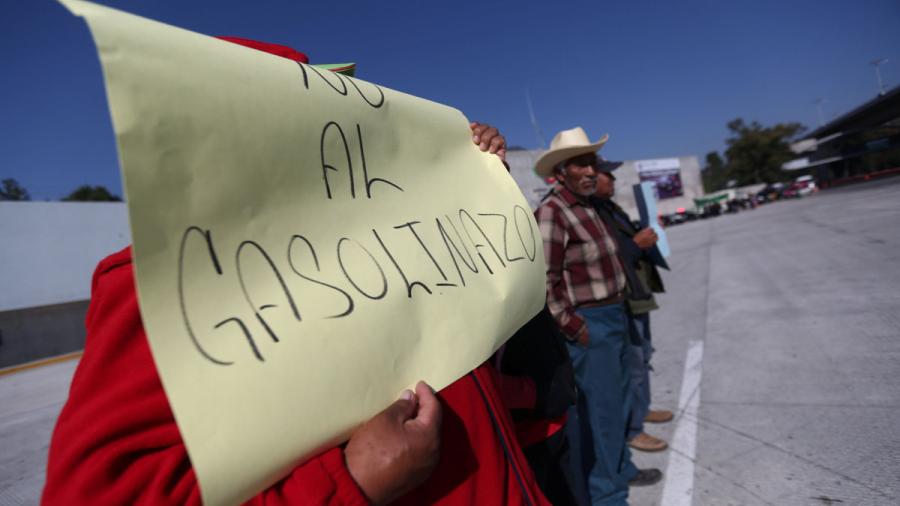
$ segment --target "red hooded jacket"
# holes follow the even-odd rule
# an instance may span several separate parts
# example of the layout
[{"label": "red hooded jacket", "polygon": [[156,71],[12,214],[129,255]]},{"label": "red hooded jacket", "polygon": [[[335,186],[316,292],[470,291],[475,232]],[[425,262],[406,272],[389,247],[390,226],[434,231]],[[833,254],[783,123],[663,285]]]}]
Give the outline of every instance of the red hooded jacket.
[{"label": "red hooded jacket", "polygon": [[[41,502],[48,505],[80,505],[127,504],[132,505],[201,504],[201,498],[194,472],[151,356],[138,308],[130,247],[102,260],[95,272],[92,285],[92,298],[86,319],[87,333],[85,351],[73,378],[68,399],[60,415],[51,440],[46,484]],[[425,483],[397,502],[410,505],[549,505],[538,487],[515,438],[511,422],[495,386],[494,369],[483,365],[438,393],[444,408],[441,459],[435,471]],[[368,503],[347,470],[341,447],[333,448],[296,467],[289,475],[248,502],[259,505],[313,504],[352,505]]]}]

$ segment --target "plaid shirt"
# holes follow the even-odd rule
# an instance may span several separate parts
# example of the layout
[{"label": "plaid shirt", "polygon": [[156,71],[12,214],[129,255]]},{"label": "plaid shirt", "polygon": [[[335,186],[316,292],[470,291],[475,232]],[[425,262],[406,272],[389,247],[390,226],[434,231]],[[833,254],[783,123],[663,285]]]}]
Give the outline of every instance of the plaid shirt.
[{"label": "plaid shirt", "polygon": [[548,304],[551,312],[569,339],[575,339],[585,326],[585,321],[574,311],[579,305],[600,301],[623,291],[626,284],[624,270],[618,258],[617,245],[613,233],[600,218],[590,203],[580,201],[574,194],[558,184],[535,213],[544,244],[545,256],[547,262]]}]

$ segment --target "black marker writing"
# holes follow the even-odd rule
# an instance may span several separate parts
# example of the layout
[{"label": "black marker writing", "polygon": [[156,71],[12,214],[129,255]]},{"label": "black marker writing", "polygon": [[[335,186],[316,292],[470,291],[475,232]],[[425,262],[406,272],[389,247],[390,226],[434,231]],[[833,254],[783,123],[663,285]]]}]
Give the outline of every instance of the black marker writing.
[{"label": "black marker writing", "polygon": [[[278,337],[262,316],[261,311],[264,306],[256,306],[253,301],[250,295],[246,285],[241,262],[243,252],[245,247],[251,247],[257,251],[263,258],[271,269],[277,280],[286,298],[293,315],[297,322],[302,321],[300,313],[287,286],[280,272],[266,251],[257,243],[253,241],[247,240],[241,243],[237,249],[235,256],[235,262],[238,279],[240,283],[241,289],[247,302],[251,307],[257,319],[274,342],[280,342]],[[277,306],[269,304],[268,308]]]},{"label": "black marker writing", "polygon": [[[536,259],[537,249],[536,232],[533,227],[532,215],[519,205],[514,205],[513,217],[517,233],[525,254],[532,263]],[[529,253],[522,235],[519,223],[519,217],[521,214],[530,233],[532,246],[531,253]]]},{"label": "black marker writing", "polygon": [[[264,363],[266,351],[256,336],[263,332],[277,345],[284,341],[271,324],[275,321],[262,315],[285,308],[299,326],[304,323],[292,292],[293,283],[302,283],[299,279],[340,294],[345,302],[320,318],[340,318],[352,315],[360,303],[353,290],[369,301],[378,301],[389,296],[391,283],[403,282],[406,298],[439,296],[445,293],[432,287],[465,287],[472,284],[464,271],[468,270],[475,279],[483,272],[493,275],[526,258],[533,263],[537,253],[537,234],[525,208],[516,205],[510,214],[494,212],[473,213],[466,209],[455,209],[459,222],[445,214],[434,219],[432,228],[427,228],[420,220],[410,220],[389,228],[404,233],[400,234],[383,233],[377,227],[359,241],[351,237],[339,237],[326,251],[331,251],[339,268],[329,274],[312,241],[302,234],[289,235],[283,257],[278,256],[298,278],[285,279],[279,265],[259,243],[249,240],[238,242],[233,255],[232,277],[226,276],[212,239],[212,231],[196,226],[188,226],[183,234],[178,257],[178,294],[183,323],[193,346],[204,360],[214,365],[225,366],[234,364],[210,353],[196,332],[195,322],[190,316],[192,306],[186,299],[186,284],[197,269],[186,270],[195,263],[187,263],[190,245],[201,243],[192,239],[202,239],[204,253],[217,279],[236,280],[234,290],[240,289],[242,297],[224,300],[244,300],[243,313],[228,315],[212,327],[215,331],[238,332],[247,343],[254,361]],[[513,225],[525,257],[511,251],[519,247],[508,242]],[[459,279],[448,280],[452,274],[440,247],[441,242]],[[383,267],[385,261],[390,261],[400,278],[387,276]],[[302,335],[291,326],[277,329],[289,336]],[[341,275],[352,288],[344,289],[332,280]],[[484,222],[488,217],[502,226],[500,231]],[[424,266],[431,277],[415,276]],[[498,263],[489,265],[490,250]],[[259,276],[268,279],[268,284],[259,285]],[[264,293],[267,299],[261,304],[257,299]],[[401,248],[410,254],[397,255]],[[412,238],[420,249],[410,245]],[[503,241],[502,254],[497,241]],[[249,269],[247,261],[258,267]],[[396,244],[398,240],[405,241],[406,245]],[[262,286],[271,287],[262,293]],[[271,299],[278,296],[278,304]],[[322,307],[332,302],[321,302]]]},{"label": "black marker writing", "polygon": [[350,185],[350,190],[351,198],[355,198],[355,188],[352,161],[348,144],[343,130],[338,123],[332,121],[326,124],[323,129],[320,141],[320,150],[324,183],[328,200],[332,198],[332,193],[328,175],[329,170],[337,172],[339,170],[331,165],[326,163],[325,148],[326,137],[329,131],[332,127],[336,128],[344,148],[345,153]]},{"label": "black marker writing", "polygon": [[[382,107],[385,102],[385,96],[383,91],[378,85],[371,83],[368,84],[377,91],[379,96],[378,100],[374,101],[370,100],[360,88],[355,79],[341,74],[337,72],[327,72],[324,74],[314,66],[296,62],[302,73],[304,89],[309,90],[310,85],[307,71],[307,67],[316,74],[335,92],[343,96],[348,96],[348,92],[347,81],[355,89],[360,98],[373,108],[377,109]],[[333,76],[340,83],[340,88],[333,83],[331,79],[324,76],[327,75]]]},{"label": "black marker writing", "polygon": [[489,273],[493,274],[493,270],[491,269],[483,255],[481,253],[479,248],[483,248],[485,245],[475,241],[470,232],[463,219],[464,215],[472,225],[473,224],[484,239],[487,244],[494,253],[503,268],[506,266],[499,253],[482,228],[474,219],[470,213],[464,209],[460,209],[459,214],[460,222],[469,239],[475,246],[477,254],[482,260]]},{"label": "black marker writing", "polygon": [[401,276],[406,286],[408,298],[412,298],[413,288],[418,287],[423,288],[429,295],[433,292],[424,283],[417,281],[410,282],[402,269],[375,229],[371,229],[375,238],[389,258]]},{"label": "black marker writing", "polygon": [[347,96],[347,88],[346,84],[339,73],[326,72],[329,74],[336,77],[336,78],[341,85],[341,89],[339,89],[314,66],[309,66],[310,70],[314,72],[326,83],[335,91],[343,96]]},{"label": "black marker writing", "polygon": [[239,327],[246,339],[256,359],[261,362],[265,361],[259,350],[252,335],[249,330],[240,318],[233,317],[222,321],[215,325],[215,328],[218,329],[228,323],[234,323],[239,326]]},{"label": "black marker writing", "polygon": [[[337,241],[337,258],[341,269],[347,280],[364,296],[370,299],[375,300],[383,298],[386,294],[388,290],[388,283],[384,271],[381,266],[369,250],[360,244],[346,237],[343,237]],[[375,295],[371,295],[363,290],[353,279],[348,272],[342,254],[342,245],[351,241],[357,244],[369,257],[378,270],[382,280],[383,287],[381,292]]]},{"label": "black marker writing", "polygon": [[383,90],[377,85],[373,83],[368,83],[378,91],[380,97],[376,104],[370,101],[360,89],[353,78],[341,76],[343,79],[347,79],[350,83],[356,90],[360,96],[364,101],[372,107],[376,109],[382,107],[385,101],[385,96]]},{"label": "black marker writing", "polygon": [[[426,253],[444,281],[447,281],[448,279],[442,268],[417,232],[413,226],[421,223],[418,221],[412,221],[393,227],[396,229],[408,228],[422,248]],[[450,283],[444,283],[439,286],[457,286],[457,285]]]},{"label": "black marker writing", "polygon": [[296,266],[293,259],[294,257],[293,253],[294,245],[299,241],[306,244],[311,254],[317,272],[322,272],[319,263],[314,247],[306,237],[300,235],[293,235],[288,246],[288,262],[294,273],[306,280],[319,285],[336,291],[346,298],[347,306],[343,312],[327,317],[328,318],[340,318],[351,314],[354,309],[354,303],[349,293],[341,288],[320,280],[304,275]]},{"label": "black marker writing", "polygon": [[206,351],[199,341],[195,334],[189,319],[184,293],[184,263],[185,251],[188,239],[192,233],[199,233],[204,239],[207,246],[209,256],[212,262],[216,273],[221,276],[223,272],[214,249],[211,236],[211,231],[202,229],[195,226],[189,226],[183,234],[179,249],[178,268],[178,296],[183,322],[190,338],[195,347],[202,356],[211,362],[217,365],[232,365],[233,362],[220,360],[214,357]]},{"label": "black marker writing", "polygon": [[392,182],[382,178],[369,178],[366,159],[363,144],[361,128],[359,124],[356,125],[359,145],[359,150],[362,163],[366,192],[368,198],[372,198],[371,191],[371,186],[377,182],[389,185],[402,192],[403,190],[401,187]]},{"label": "black marker writing", "polygon": [[[338,168],[326,162],[326,141],[330,130],[336,129],[339,136],[341,145],[343,146],[350,186],[350,199],[356,199],[355,182],[356,176],[354,172],[353,162],[347,138],[342,127],[337,123],[333,121],[326,124],[322,132],[320,140],[320,153],[322,168],[322,174],[328,200],[334,198],[329,177],[329,171],[339,172]],[[359,151],[363,172],[363,180],[367,198],[372,199],[372,186],[376,183],[381,183],[401,192],[404,192],[400,186],[384,178],[370,177],[364,147],[361,127],[357,123],[356,128]]]},{"label": "black marker writing", "polygon": [[509,245],[507,240],[508,234],[508,227],[509,221],[505,215],[497,213],[479,213],[479,216],[488,217],[494,217],[499,218],[502,222],[502,232],[504,256],[510,263],[520,260],[524,260],[525,256],[513,258],[510,258],[509,253]]}]

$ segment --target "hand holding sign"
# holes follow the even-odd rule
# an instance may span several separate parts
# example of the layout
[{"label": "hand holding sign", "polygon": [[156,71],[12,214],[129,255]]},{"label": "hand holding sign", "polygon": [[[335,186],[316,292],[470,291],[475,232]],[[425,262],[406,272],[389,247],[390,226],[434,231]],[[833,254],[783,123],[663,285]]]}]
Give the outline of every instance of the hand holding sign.
[{"label": "hand holding sign", "polygon": [[399,497],[424,481],[438,463],[442,414],[440,402],[428,384],[419,381],[415,393],[408,390],[388,408],[354,432],[344,451],[349,471],[368,499],[375,504],[386,504]]},{"label": "hand holding sign", "polygon": [[[639,213],[641,226],[653,230],[655,238],[652,243],[646,246],[639,245],[642,249],[646,249],[656,245],[656,249],[651,254],[658,258],[657,264],[665,267],[665,260],[670,254],[670,249],[665,232],[661,226],[657,210],[655,194],[653,184],[646,181],[633,186],[635,200]],[[649,235],[642,240],[645,244],[649,242]]]},{"label": "hand holding sign", "polygon": [[641,230],[634,235],[633,239],[640,249],[647,249],[655,245],[658,239],[658,236],[652,227],[648,227]]},{"label": "hand holding sign", "polygon": [[505,137],[500,134],[497,128],[477,122],[471,122],[470,127],[473,132],[473,142],[483,151],[487,151],[498,156],[501,160],[505,162],[506,148],[506,144]]}]

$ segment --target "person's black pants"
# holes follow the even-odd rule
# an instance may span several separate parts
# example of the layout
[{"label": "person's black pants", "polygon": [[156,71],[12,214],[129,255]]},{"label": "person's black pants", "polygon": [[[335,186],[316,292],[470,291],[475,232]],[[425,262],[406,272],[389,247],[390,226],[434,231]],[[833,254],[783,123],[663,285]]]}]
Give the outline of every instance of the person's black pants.
[{"label": "person's black pants", "polygon": [[572,468],[569,462],[570,455],[568,442],[565,428],[562,428],[544,441],[525,447],[523,451],[534,473],[537,482],[547,499],[555,506],[580,506],[572,491],[572,481],[569,475]]}]

